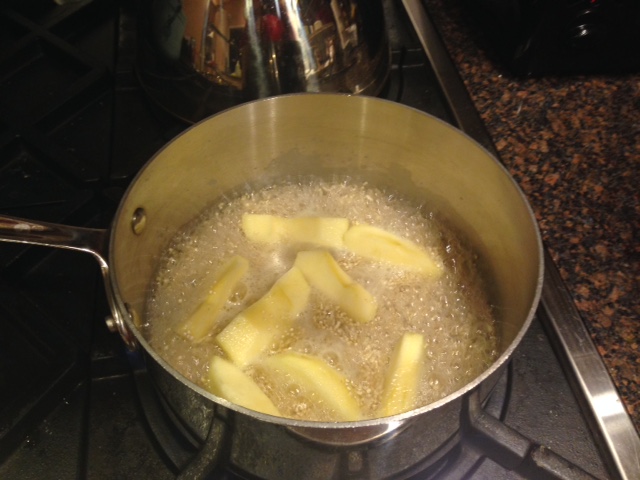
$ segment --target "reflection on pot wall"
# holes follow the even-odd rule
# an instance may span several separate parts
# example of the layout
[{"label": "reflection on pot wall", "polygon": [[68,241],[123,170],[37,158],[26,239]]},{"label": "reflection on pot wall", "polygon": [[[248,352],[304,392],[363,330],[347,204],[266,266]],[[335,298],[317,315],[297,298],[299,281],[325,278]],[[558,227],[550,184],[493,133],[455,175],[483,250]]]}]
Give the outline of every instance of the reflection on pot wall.
[{"label": "reflection on pot wall", "polygon": [[183,119],[193,122],[230,106],[258,98],[293,92],[338,92],[373,95],[380,93],[388,75],[390,56],[385,30],[382,3],[377,0],[139,0],[140,38],[137,63],[139,77],[145,89],[157,103]]}]

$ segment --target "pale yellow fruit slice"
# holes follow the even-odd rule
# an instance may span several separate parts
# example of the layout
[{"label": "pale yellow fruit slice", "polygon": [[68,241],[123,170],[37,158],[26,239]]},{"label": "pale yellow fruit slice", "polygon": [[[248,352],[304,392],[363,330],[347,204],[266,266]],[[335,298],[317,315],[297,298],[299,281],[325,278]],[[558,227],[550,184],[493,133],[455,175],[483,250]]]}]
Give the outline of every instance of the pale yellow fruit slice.
[{"label": "pale yellow fruit slice", "polygon": [[362,414],[359,404],[349,390],[347,384],[347,379],[338,371],[319,358],[295,352],[284,352],[265,358],[261,364],[268,376],[281,385],[287,385],[300,389],[302,395],[312,403],[312,408],[318,411],[323,411],[335,421],[355,421],[362,418]]},{"label": "pale yellow fruit slice", "polygon": [[379,416],[383,417],[398,414],[416,408],[416,401],[422,370],[424,354],[424,336],[416,333],[405,333],[394,349],[389,367],[386,372]]},{"label": "pale yellow fruit slice", "polygon": [[218,320],[228,299],[233,295],[237,286],[248,270],[250,265],[245,258],[240,256],[234,256],[227,261],[215,274],[213,285],[204,301],[198,307],[193,314],[176,328],[179,333],[195,342],[200,342],[208,335]]},{"label": "pale yellow fruit slice", "polygon": [[363,323],[371,321],[376,316],[377,306],[375,298],[363,287],[352,279],[340,266],[329,252],[322,250],[312,250],[298,252],[294,265],[300,269],[311,286],[317,289],[354,319]]},{"label": "pale yellow fruit slice", "polygon": [[429,276],[438,277],[443,273],[443,266],[427,252],[416,244],[380,228],[367,225],[352,225],[344,235],[344,244],[347,249],[358,255],[374,260],[393,264],[408,270],[417,271]]},{"label": "pale yellow fruit slice", "polygon": [[250,241],[272,244],[292,244],[299,243],[339,249],[343,247],[343,237],[349,226],[349,219],[337,217],[304,217],[288,218],[265,214],[244,214],[242,220],[242,228],[244,233]]},{"label": "pale yellow fruit slice", "polygon": [[264,296],[241,312],[217,335],[216,340],[218,344],[233,363],[242,368],[251,363],[271,345],[275,338],[285,332],[306,306],[309,298],[310,287],[301,271],[295,265],[281,277]]},{"label": "pale yellow fruit slice", "polygon": [[245,374],[242,370],[230,362],[218,356],[214,356],[211,361],[208,375],[205,381],[205,386],[210,392],[235,404],[260,412],[276,416],[280,416],[278,409],[262,390],[249,375]]}]

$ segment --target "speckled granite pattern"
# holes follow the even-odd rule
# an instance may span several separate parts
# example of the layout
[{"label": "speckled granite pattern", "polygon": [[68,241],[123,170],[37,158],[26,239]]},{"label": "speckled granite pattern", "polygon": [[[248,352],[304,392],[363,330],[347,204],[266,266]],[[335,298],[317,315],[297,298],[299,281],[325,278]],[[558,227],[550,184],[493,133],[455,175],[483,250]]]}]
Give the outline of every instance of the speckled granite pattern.
[{"label": "speckled granite pattern", "polygon": [[530,200],[537,217],[544,240],[571,294],[636,426],[640,431],[640,97],[640,75],[521,79],[512,77],[481,48],[482,41],[461,15],[457,0],[426,0],[430,15],[436,24],[501,157]]}]

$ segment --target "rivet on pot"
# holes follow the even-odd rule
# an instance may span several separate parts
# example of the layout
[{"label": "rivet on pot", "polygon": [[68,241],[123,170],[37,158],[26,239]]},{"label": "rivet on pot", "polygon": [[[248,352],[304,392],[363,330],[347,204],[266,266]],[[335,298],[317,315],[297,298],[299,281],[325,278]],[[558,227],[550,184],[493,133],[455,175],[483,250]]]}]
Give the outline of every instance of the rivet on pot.
[{"label": "rivet on pot", "polygon": [[112,333],[116,333],[118,330],[117,324],[112,316],[108,316],[105,318],[105,322],[109,331]]},{"label": "rivet on pot", "polygon": [[139,235],[144,231],[146,224],[146,212],[142,207],[138,207],[134,212],[132,216],[131,225],[134,234]]},{"label": "rivet on pot", "polygon": [[[133,334],[128,326],[126,325],[121,312],[112,312],[115,314],[106,316],[105,321],[108,330],[113,333],[119,333],[122,339],[130,350],[134,351],[138,348],[138,344]],[[132,310],[129,305],[125,304],[126,314],[131,317],[131,312]],[[133,319],[134,322],[136,317],[138,318],[137,323],[139,323],[139,317],[136,315]]]},{"label": "rivet on pot", "polygon": [[142,327],[142,323],[141,319],[136,310],[135,310],[128,304],[126,304],[127,311],[129,314],[132,321],[135,326],[139,329]]}]

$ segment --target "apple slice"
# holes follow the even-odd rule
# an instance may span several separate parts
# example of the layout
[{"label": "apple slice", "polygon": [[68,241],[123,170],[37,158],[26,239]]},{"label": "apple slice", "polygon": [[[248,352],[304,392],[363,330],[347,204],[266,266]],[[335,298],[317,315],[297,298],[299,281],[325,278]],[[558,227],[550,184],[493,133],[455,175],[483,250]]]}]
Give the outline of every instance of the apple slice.
[{"label": "apple slice", "polygon": [[373,260],[391,263],[406,269],[420,272],[430,277],[439,277],[443,272],[443,266],[423,249],[417,245],[411,242],[380,228],[366,225],[352,225],[344,235],[344,244],[346,248],[354,253]]},{"label": "apple slice", "polygon": [[342,269],[329,252],[322,250],[312,250],[298,252],[294,265],[302,271],[309,284],[320,291],[349,315],[356,320],[363,323],[369,322],[376,316],[377,304],[375,299],[366,289],[356,282]]},{"label": "apple slice", "polygon": [[293,243],[303,243],[330,248],[343,248],[343,237],[349,226],[349,219],[337,217],[304,217],[288,218],[265,214],[244,214],[242,220],[242,228],[245,235],[252,241],[270,244]]},{"label": "apple slice", "polygon": [[211,361],[208,375],[204,382],[206,389],[212,393],[233,403],[256,411],[276,416],[281,416],[280,413],[273,403],[249,375],[245,374],[242,370],[230,362],[218,356],[214,356]]},{"label": "apple slice", "polygon": [[424,336],[417,333],[405,333],[395,348],[385,378],[383,391],[379,413],[381,417],[389,416],[408,411],[416,407],[415,403],[419,387],[424,355]]},{"label": "apple slice", "polygon": [[355,421],[362,418],[362,413],[358,403],[349,390],[347,384],[347,379],[338,371],[319,358],[295,352],[284,352],[265,358],[261,364],[268,376],[280,385],[295,385],[308,400],[314,403],[316,409],[327,411],[331,417],[338,421]]},{"label": "apple slice", "polygon": [[234,256],[227,261],[215,274],[213,285],[204,301],[199,306],[194,313],[177,327],[178,333],[195,342],[201,342],[209,333],[215,325],[219,318],[228,299],[234,292],[238,284],[248,270],[249,264],[245,258],[240,256]]},{"label": "apple slice", "polygon": [[310,291],[310,287],[301,271],[294,266],[281,277],[277,281],[265,295],[237,315],[216,337],[216,341],[230,360],[238,366],[243,368],[252,362],[268,348],[275,338],[285,332],[291,325],[296,317],[303,311],[307,304]]}]

